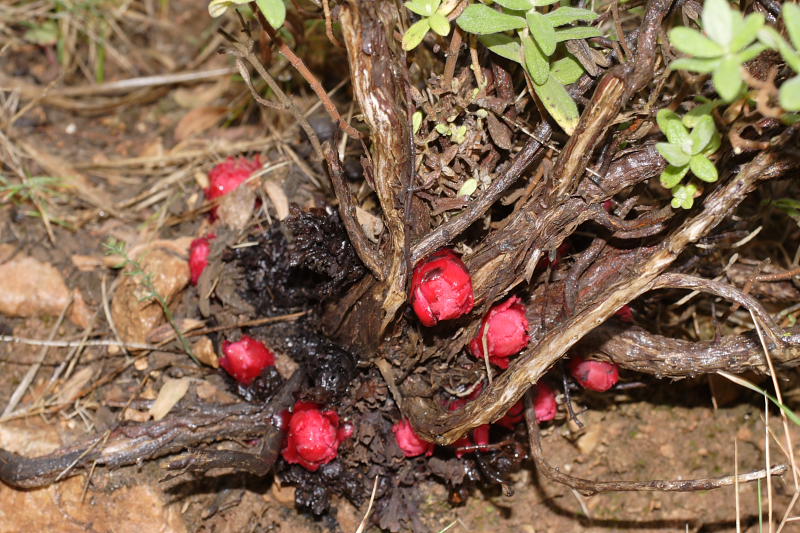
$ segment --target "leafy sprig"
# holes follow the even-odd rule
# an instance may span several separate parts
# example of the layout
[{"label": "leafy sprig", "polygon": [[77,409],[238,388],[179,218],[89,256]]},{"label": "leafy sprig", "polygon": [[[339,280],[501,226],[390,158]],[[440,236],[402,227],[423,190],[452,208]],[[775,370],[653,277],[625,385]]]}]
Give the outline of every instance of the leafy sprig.
[{"label": "leafy sprig", "polygon": [[402,41],[402,48],[407,51],[416,48],[422,41],[430,29],[443,37],[449,35],[450,31],[450,23],[447,16],[454,8],[456,4],[451,1],[443,3],[439,0],[411,0],[404,3],[406,8],[422,17],[421,19],[410,26],[403,36]]},{"label": "leafy sprig", "polygon": [[703,28],[703,33],[688,27],[680,26],[672,29],[669,34],[670,45],[691,57],[677,59],[671,63],[670,68],[702,73],[712,73],[712,81],[717,92],[725,101],[731,101],[739,95],[743,84],[741,69],[743,64],[759,55],[767,47],[763,44],[754,42],[765,22],[763,14],[753,13],[744,18],[739,11],[731,9],[727,0],[706,0],[701,17]]},{"label": "leafy sprig", "polygon": [[697,186],[691,182],[681,183],[685,176],[690,172],[699,179],[706,182],[714,182],[718,180],[718,172],[714,164],[708,157],[720,148],[721,139],[708,105],[693,114],[687,114],[683,119],[673,111],[662,108],[657,115],[658,126],[667,138],[668,142],[657,143],[656,148],[669,164],[660,176],[661,185],[672,190],[673,196],[672,207],[688,209],[692,207],[694,199],[699,190]]},{"label": "leafy sprig", "polygon": [[556,61],[551,61],[563,42],[572,39],[583,39],[603,35],[597,28],[589,26],[571,26],[577,22],[591,22],[599,16],[591,10],[566,6],[562,6],[545,13],[536,9],[556,4],[559,0],[494,0],[501,10],[479,3],[468,6],[455,22],[466,32],[478,35],[481,42],[496,54],[521,64],[531,77],[533,89],[550,115],[569,135],[573,132],[579,118],[577,106],[563,85],[576,82],[583,72],[579,62],[562,50],[563,57]]},{"label": "leafy sprig", "polygon": [[[800,6],[792,3],[785,3],[782,12],[783,18],[791,44],[784,39],[774,28],[766,26],[758,32],[758,39],[765,45],[777,50],[790,68],[796,73],[800,73]],[[800,111],[800,74],[784,81],[779,90],[779,104],[785,109],[791,111]]]},{"label": "leafy sprig", "polygon": [[[286,16],[286,7],[283,0],[255,0],[257,6],[266,19],[273,28],[278,29],[284,24]],[[221,16],[230,8],[245,4],[249,4],[251,0],[211,0],[208,6],[208,10],[210,15],[215,18]]]}]

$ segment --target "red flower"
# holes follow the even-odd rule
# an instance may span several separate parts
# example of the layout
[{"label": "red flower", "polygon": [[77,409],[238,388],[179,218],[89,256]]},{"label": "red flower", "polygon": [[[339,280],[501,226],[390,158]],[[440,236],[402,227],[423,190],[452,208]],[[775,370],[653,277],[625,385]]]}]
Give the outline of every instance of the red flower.
[{"label": "red flower", "polygon": [[[467,436],[457,440],[452,445],[456,450],[456,456],[460,458],[467,452],[459,448],[470,447],[474,445],[479,446],[480,451],[486,451],[485,447],[490,441],[489,437],[490,429],[490,424],[484,424],[472,429],[471,438]],[[483,387],[481,383],[469,396],[452,400],[448,405],[448,410],[453,411],[457,410],[465,406],[467,402],[473,400],[479,396]]]},{"label": "red flower", "polygon": [[436,325],[440,320],[447,320],[457,318],[471,311],[474,303],[473,289],[470,274],[461,259],[451,249],[442,249],[429,257],[415,267],[412,278],[410,301],[413,308],[421,323],[428,327]]},{"label": "red flower", "polygon": [[470,343],[469,348],[474,357],[483,360],[483,336],[488,324],[487,344],[490,362],[503,369],[507,368],[509,364],[508,357],[516,354],[528,344],[529,338],[527,332],[529,324],[526,315],[526,310],[519,297],[514,296],[491,308],[483,320],[480,330],[476,336]]},{"label": "red flower", "polygon": [[571,375],[585,388],[594,391],[603,392],[608,390],[614,386],[619,380],[619,370],[616,364],[601,361],[587,360],[581,357],[575,357],[570,360],[569,367]]},{"label": "red flower", "polygon": [[237,342],[224,341],[222,346],[223,356],[219,361],[220,365],[239,382],[248,386],[267,367],[275,364],[275,355],[264,344],[249,336],[245,335]]},{"label": "red flower", "polygon": [[615,315],[625,322],[632,323],[633,321],[633,313],[632,308],[628,305],[623,305],[620,309],[616,311]]},{"label": "red flower", "polygon": [[406,457],[413,457],[425,454],[427,457],[432,455],[435,447],[434,443],[429,442],[422,439],[417,435],[407,418],[404,418],[393,425],[392,430],[394,432],[398,445]]},{"label": "red flower", "polygon": [[[539,422],[549,421],[554,419],[557,412],[556,393],[547,383],[541,382],[534,387],[534,407],[536,419]],[[511,408],[507,412],[496,424],[511,430],[524,419],[524,402],[521,400]]]},{"label": "red flower", "polygon": [[202,273],[207,266],[210,253],[210,241],[216,238],[216,234],[209,234],[209,235],[195,239],[190,243],[189,254],[189,264],[192,284],[196,285]]},{"label": "red flower", "polygon": [[213,200],[226,194],[237,188],[252,175],[253,172],[261,168],[262,164],[258,155],[252,160],[242,157],[235,158],[229,157],[224,161],[216,165],[211,171],[209,175],[210,186],[205,190],[205,195],[208,200]]},{"label": "red flower", "polygon": [[310,471],[316,471],[319,467],[332,461],[338,454],[338,448],[342,441],[352,433],[352,429],[346,425],[340,428],[338,414],[332,410],[321,411],[316,404],[305,402],[296,402],[289,424],[287,442],[285,447],[282,451],[283,458],[290,464],[299,464]]}]

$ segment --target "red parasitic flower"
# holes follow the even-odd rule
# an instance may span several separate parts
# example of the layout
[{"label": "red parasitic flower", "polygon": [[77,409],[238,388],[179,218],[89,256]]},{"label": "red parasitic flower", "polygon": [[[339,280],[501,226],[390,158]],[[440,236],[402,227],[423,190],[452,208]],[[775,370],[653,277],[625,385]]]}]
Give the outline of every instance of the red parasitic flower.
[{"label": "red parasitic flower", "polygon": [[213,200],[231,192],[238,187],[251,176],[253,172],[263,167],[258,155],[252,160],[242,157],[235,158],[231,156],[221,163],[217,164],[211,171],[209,175],[210,186],[204,191],[205,195],[208,200]]},{"label": "red parasitic flower", "polygon": [[474,297],[470,274],[459,256],[449,249],[442,249],[427,258],[415,267],[412,277],[410,300],[412,306],[421,323],[428,327],[436,325],[439,321],[457,318],[471,311],[474,304]]},{"label": "red parasitic flower", "polygon": [[316,404],[298,401],[295,406],[289,422],[287,441],[282,453],[283,458],[290,464],[299,464],[309,471],[315,471],[322,465],[329,463],[337,456],[339,444],[352,433],[352,428],[348,429],[347,425],[340,427],[338,414],[332,410],[321,411]]},{"label": "red parasitic flower", "polygon": [[[471,437],[467,436],[457,440],[452,445],[456,450],[456,457],[461,458],[467,451],[460,449],[466,447],[479,446],[480,451],[486,451],[486,447],[489,443],[490,424],[485,424],[472,429]],[[483,387],[481,383],[469,396],[455,399],[449,402],[448,406],[448,410],[453,411],[457,410],[465,406],[467,402],[473,400],[479,396]]]},{"label": "red parasitic flower", "polygon": [[579,357],[575,357],[570,360],[569,367],[571,375],[585,388],[593,391],[604,392],[613,387],[619,381],[619,370],[617,365],[608,362],[589,360]]},{"label": "red parasitic flower", "polygon": [[189,254],[189,264],[192,284],[196,285],[202,273],[207,266],[210,253],[210,241],[216,238],[216,234],[209,234],[209,235],[195,239],[190,243]]},{"label": "red parasitic flower", "polygon": [[434,443],[429,442],[422,439],[417,435],[407,418],[406,417],[394,424],[392,428],[398,445],[406,457],[415,457],[424,454],[428,457],[432,455],[435,447]]},{"label": "red parasitic flower", "polygon": [[508,357],[516,354],[528,344],[529,338],[527,332],[529,324],[526,315],[526,310],[519,297],[514,296],[491,308],[483,320],[480,330],[474,339],[469,343],[469,348],[474,357],[480,359],[484,358],[483,343],[483,337],[488,325],[487,342],[490,362],[503,369],[507,368],[509,364]]},{"label": "red parasitic flower", "polygon": [[218,362],[224,369],[239,382],[248,386],[267,367],[275,364],[275,355],[263,343],[245,334],[238,342],[224,341],[222,346],[223,356]]}]

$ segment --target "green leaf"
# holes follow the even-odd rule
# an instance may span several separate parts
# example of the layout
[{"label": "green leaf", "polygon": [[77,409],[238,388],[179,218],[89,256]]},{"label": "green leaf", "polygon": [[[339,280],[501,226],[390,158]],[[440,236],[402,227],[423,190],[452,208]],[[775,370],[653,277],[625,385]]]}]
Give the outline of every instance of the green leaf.
[{"label": "green leaf", "polygon": [[716,132],[716,126],[713,119],[710,115],[706,115],[698,119],[698,120],[690,135],[691,141],[691,151],[693,155],[699,154],[705,150]]},{"label": "green leaf", "polygon": [[665,135],[670,143],[681,147],[688,146],[690,141],[690,136],[688,131],[682,122],[680,117],[674,112],[666,108],[662,108],[657,114],[656,118],[658,126]]},{"label": "green leaf", "polygon": [[527,26],[525,18],[504,13],[482,4],[473,4],[468,6],[458,18],[456,22],[466,32],[479,35],[483,35],[524,28]]},{"label": "green leaf", "polygon": [[533,6],[533,2],[530,0],[495,0],[495,3],[500,5],[508,9],[520,11],[526,11],[530,10]]},{"label": "green leaf", "polygon": [[271,26],[276,29],[280,28],[284,23],[286,16],[286,7],[282,0],[256,0],[257,6]]},{"label": "green leaf", "polygon": [[685,126],[689,128],[694,128],[703,117],[712,113],[714,109],[715,109],[723,104],[722,100],[717,99],[715,100],[709,101],[696,106],[683,116],[682,121]]},{"label": "green leaf", "polygon": [[701,17],[705,33],[714,41],[723,47],[727,49],[731,43],[733,36],[733,27],[734,23],[730,5],[727,0],[706,0],[704,6]]},{"label": "green leaf", "polygon": [[672,61],[669,67],[672,70],[686,70],[691,72],[704,73],[708,73],[714,71],[721,61],[719,58],[679,58],[679,59]]},{"label": "green leaf", "polygon": [[697,192],[697,188],[694,184],[690,183],[688,184],[682,184],[678,185],[672,189],[673,198],[671,205],[676,208],[690,209],[693,205],[694,198]]},{"label": "green leaf", "polygon": [[540,85],[545,83],[549,77],[550,69],[548,61],[536,42],[528,35],[522,37],[522,44],[525,61],[525,66],[535,83]]},{"label": "green leaf", "polygon": [[404,6],[411,11],[423,17],[430,17],[438,8],[442,0],[412,0],[404,3]]},{"label": "green leaf", "polygon": [[422,111],[418,110],[412,114],[412,130],[415,135],[418,132],[422,124],[423,119],[423,115]]},{"label": "green leaf", "polygon": [[240,5],[249,3],[249,0],[212,0],[208,6],[208,10],[211,17],[215,18],[220,16],[226,12],[228,8],[233,7]]},{"label": "green leaf", "polygon": [[689,171],[689,164],[678,167],[669,164],[664,171],[663,170],[660,176],[660,182],[663,187],[671,189],[677,185]]},{"label": "green leaf", "polygon": [[680,167],[687,165],[689,163],[691,156],[685,152],[683,150],[679,145],[661,142],[655,144],[658,151],[671,166]]},{"label": "green leaf", "polygon": [[552,5],[557,3],[561,1],[562,0],[533,0],[533,5],[536,7],[540,7]]},{"label": "green leaf", "polygon": [[721,61],[719,65],[714,71],[712,75],[712,80],[716,90],[723,100],[730,102],[737,96],[742,86],[741,71],[741,64],[737,61],[735,57],[726,57]]},{"label": "green leaf", "polygon": [[601,36],[602,32],[598,28],[592,27],[585,27],[580,26],[576,27],[571,27],[561,30],[555,31],[556,39],[559,42],[575,39],[584,39]]},{"label": "green leaf", "polygon": [[724,50],[720,45],[693,29],[681,26],[672,29],[669,33],[669,38],[671,45],[680,51],[688,55],[700,58],[715,58],[724,54]]},{"label": "green leaf", "polygon": [[746,17],[740,27],[736,31],[730,44],[730,48],[732,52],[737,52],[753,42],[756,37],[758,32],[764,25],[765,19],[761,13],[752,13]]},{"label": "green leaf", "polygon": [[794,47],[796,49],[800,50],[800,6],[794,3],[787,2],[784,3],[782,12],[784,21],[790,40]]},{"label": "green leaf", "polygon": [[568,55],[568,56],[558,60],[551,64],[550,76],[554,76],[563,85],[567,85],[577,82],[585,71],[580,63],[574,56]]},{"label": "green leaf", "polygon": [[719,132],[715,132],[705,150],[701,153],[706,156],[709,156],[713,154],[718,150],[721,145],[721,136]]},{"label": "green leaf", "polygon": [[559,8],[544,15],[554,27],[556,27],[578,21],[592,21],[598,18],[598,14],[588,9],[569,7],[559,7]]},{"label": "green leaf", "polygon": [[531,34],[541,50],[547,57],[554,53],[557,44],[553,24],[543,15],[534,11],[527,13],[526,18]]},{"label": "green leaf", "polygon": [[443,14],[435,13],[428,18],[431,29],[436,33],[442,36],[447,36],[450,32],[450,24],[448,19]]},{"label": "green leaf", "polygon": [[714,164],[705,156],[701,154],[692,155],[689,165],[690,169],[696,177],[706,182],[716,182],[718,178],[718,172]]},{"label": "green leaf", "polygon": [[789,111],[800,111],[800,76],[796,76],[782,83],[779,92],[779,104],[785,109]]},{"label": "green leaf", "polygon": [[28,30],[25,31],[23,38],[27,41],[42,46],[47,46],[55,44],[58,41],[59,33],[58,27],[55,21],[51,20],[47,20],[40,24],[31,24]]},{"label": "green leaf", "polygon": [[521,45],[517,36],[513,37],[503,33],[483,35],[478,37],[479,41],[491,51],[496,54],[507,59],[520,63],[522,63]]},{"label": "green leaf", "polygon": [[407,51],[413,49],[419,45],[426,35],[430,28],[429,19],[427,18],[422,18],[411,26],[407,30],[402,39],[402,48]]},{"label": "green leaf", "polygon": [[733,382],[763,395],[771,401],[775,405],[796,425],[800,426],[800,416],[791,409],[779,401],[770,394],[743,378],[736,376],[725,371],[719,370],[717,373]]},{"label": "green leaf", "polygon": [[762,53],[767,47],[760,43],[756,43],[746,48],[735,55],[736,61],[742,64],[749,61],[753,59]]},{"label": "green leaf", "polygon": [[572,135],[579,120],[579,112],[576,104],[564,87],[558,82],[554,76],[548,76],[547,83],[540,85],[534,83],[534,90],[547,111],[551,116],[567,134]]}]

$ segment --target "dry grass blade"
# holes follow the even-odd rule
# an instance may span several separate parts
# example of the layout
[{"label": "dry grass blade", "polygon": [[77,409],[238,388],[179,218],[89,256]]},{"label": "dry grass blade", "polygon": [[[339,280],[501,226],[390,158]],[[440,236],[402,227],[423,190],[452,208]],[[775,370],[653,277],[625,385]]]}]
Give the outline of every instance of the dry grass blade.
[{"label": "dry grass blade", "polygon": [[368,504],[368,506],[364,516],[355,532],[356,533],[363,533],[367,525],[372,509],[377,491],[378,484],[379,480],[379,476],[376,475]]}]

